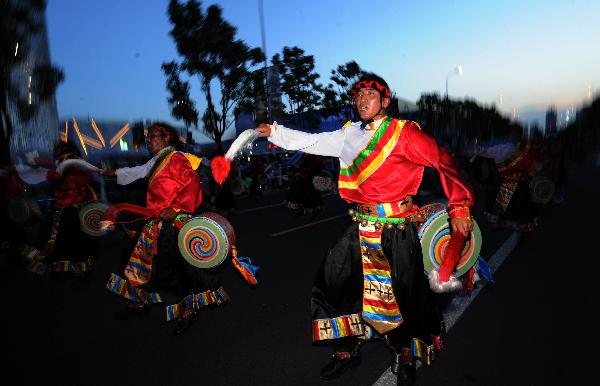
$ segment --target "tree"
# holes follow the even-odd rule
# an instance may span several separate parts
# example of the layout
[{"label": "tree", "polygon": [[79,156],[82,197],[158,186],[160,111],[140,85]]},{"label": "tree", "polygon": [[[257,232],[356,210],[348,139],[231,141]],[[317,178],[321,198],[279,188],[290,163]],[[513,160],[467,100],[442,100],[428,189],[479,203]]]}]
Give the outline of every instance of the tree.
[{"label": "tree", "polygon": [[10,149],[10,142],[15,125],[14,118],[23,123],[27,122],[34,117],[41,102],[45,102],[53,96],[58,85],[63,81],[64,77],[62,70],[49,64],[40,64],[33,68],[30,73],[31,79],[29,93],[22,92],[18,71],[28,57],[30,50],[30,37],[38,33],[42,27],[40,15],[45,11],[46,2],[42,0],[29,0],[25,1],[5,0],[0,3],[0,148],[0,163],[7,164],[11,162]]},{"label": "tree", "polygon": [[[168,13],[172,28],[170,33],[176,44],[177,51],[183,58],[183,62],[177,66],[179,72],[184,71],[190,76],[199,76],[201,89],[206,98],[207,106],[202,118],[204,133],[214,140],[219,154],[223,154],[222,137],[226,129],[233,123],[230,114],[238,103],[247,95],[247,89],[252,86],[252,74],[249,68],[261,62],[265,58],[259,48],[249,48],[242,40],[236,39],[236,28],[223,19],[221,7],[212,4],[203,12],[201,2],[193,0],[181,3],[177,0],[169,0]],[[213,95],[219,95],[220,99],[215,101]]]},{"label": "tree", "polygon": [[322,86],[316,83],[316,79],[320,77],[315,71],[315,63],[313,55],[305,55],[304,50],[298,47],[283,47],[283,57],[278,53],[272,57],[272,64],[278,69],[279,73],[283,80],[282,91],[287,95],[290,111],[294,116],[297,125],[303,128],[305,127],[306,119],[304,113],[311,109],[315,109],[320,103],[320,94],[322,91]]},{"label": "tree", "polygon": [[166,87],[170,94],[167,100],[171,109],[171,113],[173,117],[179,120],[183,120],[186,127],[186,140],[187,140],[189,129],[192,124],[197,128],[198,120],[198,113],[195,107],[195,103],[191,100],[189,95],[190,87],[189,82],[181,80],[179,75],[180,73],[179,67],[177,63],[173,61],[167,63],[163,63],[161,67],[167,78],[167,82]]},{"label": "tree", "polygon": [[360,78],[365,73],[356,61],[350,61],[342,65],[338,65],[336,69],[331,71],[330,77],[332,84],[328,85],[324,94],[324,107],[332,112],[342,121],[352,120],[356,118],[356,113],[353,108],[353,102],[349,93],[350,89]]}]

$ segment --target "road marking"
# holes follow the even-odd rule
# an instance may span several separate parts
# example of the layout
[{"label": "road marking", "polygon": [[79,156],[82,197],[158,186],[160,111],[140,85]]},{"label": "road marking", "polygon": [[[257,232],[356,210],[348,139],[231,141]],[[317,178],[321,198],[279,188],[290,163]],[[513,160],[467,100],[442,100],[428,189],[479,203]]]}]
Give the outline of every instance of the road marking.
[{"label": "road marking", "polygon": [[[240,210],[235,211],[236,214],[243,214],[261,210],[275,207],[284,205],[287,203],[283,201],[282,202],[263,206],[259,207],[252,208]],[[334,193],[327,193],[320,195],[323,197],[328,197],[336,194]]]},{"label": "road marking", "polygon": [[299,226],[282,231],[274,233],[273,233],[269,236],[273,237],[276,237],[302,229],[313,226],[318,224],[336,219],[342,217],[347,216],[347,214],[342,214],[340,215],[334,216],[323,219],[310,223]]},{"label": "road marking", "polygon": [[[484,286],[479,284],[474,290],[457,294],[444,311],[444,317],[447,324],[447,328],[449,331],[479,293]],[[488,261],[492,275],[497,270],[512,251],[516,245],[519,239],[519,233],[514,231]],[[372,386],[385,386],[396,385],[396,377],[391,371],[389,367]],[[417,362],[417,368],[420,367],[420,362]]]},{"label": "road marking", "polygon": [[281,202],[279,203],[273,204],[264,206],[235,211],[236,214],[243,214],[261,210],[275,207],[284,205],[285,203],[286,202]]}]

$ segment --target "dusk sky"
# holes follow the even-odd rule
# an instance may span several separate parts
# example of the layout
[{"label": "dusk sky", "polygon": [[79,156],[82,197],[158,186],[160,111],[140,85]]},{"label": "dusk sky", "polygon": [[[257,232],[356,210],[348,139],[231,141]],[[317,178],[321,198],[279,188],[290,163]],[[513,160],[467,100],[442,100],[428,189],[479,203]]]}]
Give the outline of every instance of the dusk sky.
[{"label": "dusk sky", "polygon": [[[264,0],[266,47],[268,58],[286,46],[298,46],[315,57],[320,83],[328,84],[330,70],[353,59],[365,69],[381,74],[400,97],[415,102],[423,92],[445,93],[445,79],[458,64],[464,67],[464,76],[451,75],[448,81],[450,97],[471,97],[484,104],[497,103],[501,94],[503,99],[502,111],[508,115],[517,107],[523,119],[529,111],[543,111],[552,103],[560,108],[577,107],[586,101],[589,86],[594,94],[600,85],[600,53],[598,49],[600,1],[591,0],[403,1]],[[115,120],[159,119],[179,124],[170,115],[161,63],[179,58],[169,32],[170,26],[166,12],[168,0],[48,0],[47,19],[52,62],[63,68],[66,76],[57,93],[59,117],[84,116]],[[238,36],[252,47],[261,47],[258,0],[224,0],[201,2],[204,8],[215,2],[223,8],[225,19],[238,28]],[[192,95],[202,115],[205,104],[196,79],[192,79]]]}]

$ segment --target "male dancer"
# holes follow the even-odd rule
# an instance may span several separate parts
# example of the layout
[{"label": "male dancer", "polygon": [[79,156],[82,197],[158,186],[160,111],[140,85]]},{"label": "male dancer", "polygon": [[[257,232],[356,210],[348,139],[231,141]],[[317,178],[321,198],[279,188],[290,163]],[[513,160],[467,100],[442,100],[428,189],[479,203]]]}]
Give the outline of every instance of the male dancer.
[{"label": "male dancer", "polygon": [[189,328],[191,319],[200,308],[209,305],[219,305],[229,299],[220,284],[220,277],[215,271],[197,268],[187,263],[180,254],[177,243],[179,229],[192,215],[200,205],[202,200],[202,190],[199,176],[195,170],[203,160],[193,155],[176,151],[174,146],[178,140],[178,135],[173,128],[165,124],[153,124],[147,129],[147,146],[153,158],[145,164],[137,167],[102,171],[105,175],[116,176],[118,184],[128,184],[139,178],[148,178],[148,186],[146,204],[148,221],[143,228],[124,272],[124,278],[113,273],[107,284],[109,290],[129,300],[128,306],[118,313],[117,317],[122,319],[148,314],[148,305],[161,302],[161,296],[153,290],[166,289],[173,291],[182,300],[178,303],[167,307],[167,320],[178,319],[174,334],[181,334]]},{"label": "male dancer", "polygon": [[420,244],[417,233],[418,211],[411,198],[417,193],[426,166],[437,169],[448,201],[453,237],[466,238],[473,226],[469,208],[473,205],[473,195],[448,154],[438,147],[434,139],[422,132],[416,122],[393,119],[385,114],[392,97],[386,81],[374,74],[366,74],[350,89],[361,122],[351,123],[334,132],[312,134],[289,129],[277,124],[262,124],[256,129],[271,142],[283,148],[319,155],[338,157],[340,162],[339,191],[342,198],[358,205],[351,213],[359,225],[351,224],[327,255],[314,284],[311,303],[314,342],[332,342],[335,350],[331,360],[321,371],[321,379],[335,379],[346,369],[360,362],[359,341],[378,335],[383,338],[394,353],[392,370],[397,374],[398,384],[414,384],[416,375],[415,359],[429,364],[442,345],[444,326],[441,315],[435,306],[425,277]]}]

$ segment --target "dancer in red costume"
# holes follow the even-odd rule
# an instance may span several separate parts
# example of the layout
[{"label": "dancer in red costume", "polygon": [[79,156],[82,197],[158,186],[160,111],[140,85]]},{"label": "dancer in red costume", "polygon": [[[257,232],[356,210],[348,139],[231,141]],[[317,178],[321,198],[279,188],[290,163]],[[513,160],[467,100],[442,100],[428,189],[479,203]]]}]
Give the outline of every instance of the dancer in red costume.
[{"label": "dancer in red costume", "polygon": [[63,162],[82,159],[79,150],[70,143],[59,141],[53,147],[53,161],[39,158],[35,161],[40,165],[48,168],[47,179],[53,184],[54,204],[54,210],[50,234],[47,242],[41,250],[28,246],[21,249],[21,254],[29,260],[28,269],[37,273],[73,273],[87,277],[93,265],[93,256],[95,252],[95,240],[83,232],[80,225],[79,210],[82,206],[97,199],[94,190],[90,185],[92,177],[90,171],[81,169],[74,166],[66,166],[62,172],[57,171]]},{"label": "dancer in red costume", "polygon": [[424,167],[433,167],[439,172],[442,186],[448,198],[452,232],[463,240],[473,228],[470,210],[473,204],[473,195],[449,155],[438,147],[434,139],[423,132],[416,122],[389,118],[385,112],[391,101],[391,93],[386,81],[374,74],[366,74],[350,90],[362,122],[349,123],[337,131],[313,134],[292,130],[277,124],[262,124],[256,129],[271,142],[286,149],[340,158],[339,194],[342,198],[358,206],[350,213],[358,224],[352,224],[342,235],[325,258],[312,290],[313,342],[330,343],[335,347],[331,360],[321,371],[321,379],[335,379],[347,368],[356,366],[360,362],[359,342],[375,337],[383,338],[393,352],[392,370],[397,374],[398,384],[406,385],[415,383],[417,359],[429,365],[442,346],[445,329],[441,314],[434,304],[424,272],[422,253],[417,233],[418,209],[412,202],[422,180]]},{"label": "dancer in red costume", "polygon": [[125,268],[123,276],[112,274],[106,288],[128,300],[128,306],[116,315],[120,318],[147,315],[149,305],[162,302],[161,295],[156,291],[168,290],[176,295],[179,302],[167,307],[167,320],[178,320],[174,333],[179,334],[188,329],[192,318],[201,307],[221,304],[229,300],[221,285],[220,276],[216,270],[199,269],[186,262],[179,252],[177,240],[179,230],[194,213],[202,202],[202,191],[200,179],[196,169],[207,161],[193,155],[176,151],[175,146],[179,137],[173,128],[165,124],[153,124],[148,128],[147,145],[153,158],[145,164],[137,167],[102,171],[105,175],[116,176],[118,184],[128,184],[139,178],[147,178],[148,184],[145,209],[140,212],[149,219],[142,230],[137,243]]}]

